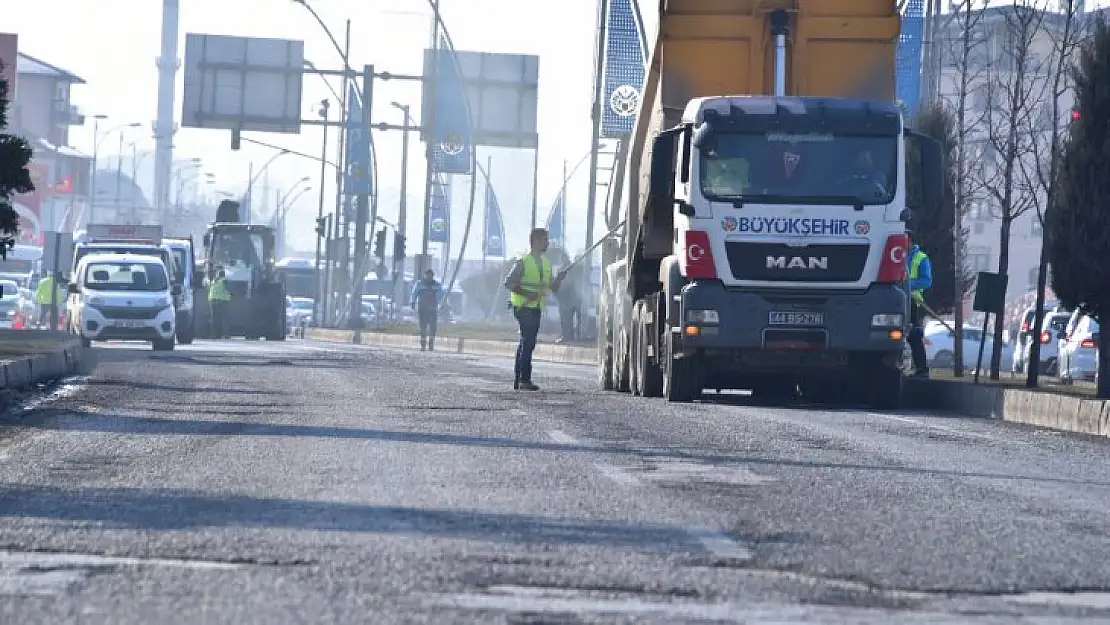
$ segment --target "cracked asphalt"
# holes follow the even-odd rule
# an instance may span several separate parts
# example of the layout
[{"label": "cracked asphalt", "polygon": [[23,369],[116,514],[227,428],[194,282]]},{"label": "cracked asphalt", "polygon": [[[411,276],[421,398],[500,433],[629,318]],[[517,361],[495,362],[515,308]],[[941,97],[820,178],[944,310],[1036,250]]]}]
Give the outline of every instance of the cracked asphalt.
[{"label": "cracked asphalt", "polygon": [[0,421],[0,623],[103,624],[248,623],[1107,623],[1110,619],[1110,472],[1105,441],[987,421],[926,414],[757,404],[731,395],[685,406],[596,391],[591,367],[536,363],[537,394],[511,391],[512,363],[507,359],[293,341],[282,343],[200,342],[167,354],[121,344],[96,349],[91,371],[26,397]]}]

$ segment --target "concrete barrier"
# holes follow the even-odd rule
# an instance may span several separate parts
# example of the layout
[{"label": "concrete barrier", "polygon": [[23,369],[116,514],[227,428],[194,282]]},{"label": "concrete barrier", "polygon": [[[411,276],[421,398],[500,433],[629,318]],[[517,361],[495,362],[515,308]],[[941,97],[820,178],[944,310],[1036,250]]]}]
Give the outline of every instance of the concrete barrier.
[{"label": "concrete barrier", "polygon": [[0,364],[0,380],[3,384],[3,389],[10,392],[24,390],[37,384],[53,380],[74,372],[80,366],[84,352],[79,339],[57,332],[58,336],[58,346],[43,351],[8,360]]},{"label": "concrete barrier", "polygon": [[[1110,401],[1080,398],[1055,393],[947,380],[906,379],[904,405],[911,409],[942,411],[971,417],[990,418],[1065,431],[1100,436],[1110,436]],[[438,348],[459,353],[486,354],[511,357],[517,348],[514,342],[442,337],[436,340]],[[596,349],[588,347],[540,344],[533,355],[536,360],[561,363],[596,364]],[[387,347],[419,348],[418,336],[363,332],[359,337],[360,344]],[[307,339],[348,343],[356,342],[355,332],[342,330],[309,329],[306,334]]]}]

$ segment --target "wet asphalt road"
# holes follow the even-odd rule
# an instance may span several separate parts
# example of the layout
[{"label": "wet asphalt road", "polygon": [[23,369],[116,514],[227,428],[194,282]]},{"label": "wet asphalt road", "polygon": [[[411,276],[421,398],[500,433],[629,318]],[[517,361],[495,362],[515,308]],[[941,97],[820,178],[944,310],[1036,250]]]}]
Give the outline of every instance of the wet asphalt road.
[{"label": "wet asphalt road", "polygon": [[914,414],[753,405],[741,396],[682,406],[595,391],[592,368],[537,363],[538,394],[511,391],[511,362],[504,359],[299,342],[276,343],[206,342],[165,355],[120,344],[97,350],[96,370],[27,400],[0,427],[0,623],[162,624],[193,623],[1007,623],[1110,622],[1110,465],[1107,442],[993,422]]}]

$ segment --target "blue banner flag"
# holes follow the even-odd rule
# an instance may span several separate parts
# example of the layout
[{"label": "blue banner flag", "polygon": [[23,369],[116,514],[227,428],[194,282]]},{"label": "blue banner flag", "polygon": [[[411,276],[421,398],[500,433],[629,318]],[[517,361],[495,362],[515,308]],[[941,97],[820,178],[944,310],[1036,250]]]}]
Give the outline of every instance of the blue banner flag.
[{"label": "blue banner flag", "polygon": [[436,175],[431,186],[431,198],[429,214],[429,242],[436,243],[445,243],[449,240],[450,220],[450,205],[449,188],[442,176]]},{"label": "blue banner flag", "polygon": [[619,138],[631,134],[639,105],[645,76],[646,50],[642,23],[634,0],[610,0],[607,21],[603,78],[601,136],[605,138]]},{"label": "blue banner flag", "polygon": [[548,231],[550,244],[555,247],[564,247],[565,213],[565,194],[561,191],[556,199],[547,219],[546,228]]},{"label": "blue banner flag", "polygon": [[896,50],[896,97],[903,105],[906,116],[912,116],[918,108],[918,103],[922,62],[922,46],[925,6],[924,0],[908,0],[903,10],[899,39]]},{"label": "blue banner flag", "polygon": [[500,208],[491,182],[486,185],[486,212],[484,246],[484,257],[505,257],[504,234],[504,227]]},{"label": "blue banner flag", "polygon": [[352,84],[348,92],[348,108],[346,124],[346,143],[345,160],[346,170],[344,178],[343,191],[345,195],[370,195],[372,191],[371,142],[370,131],[364,121],[362,107],[359,103],[357,92]]},{"label": "blue banner flag", "polygon": [[472,145],[470,124],[462,81],[456,59],[445,39],[441,37],[438,49],[435,53],[436,61],[435,71],[433,129],[431,137],[433,157],[436,171],[442,173],[467,175],[472,173]]}]

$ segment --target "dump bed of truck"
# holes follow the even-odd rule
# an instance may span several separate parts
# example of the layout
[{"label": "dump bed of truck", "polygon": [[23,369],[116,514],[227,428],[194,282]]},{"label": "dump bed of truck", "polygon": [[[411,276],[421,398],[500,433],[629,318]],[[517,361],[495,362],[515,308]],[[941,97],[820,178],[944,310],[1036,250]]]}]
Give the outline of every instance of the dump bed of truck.
[{"label": "dump bed of truck", "polygon": [[635,237],[640,225],[650,161],[649,137],[678,123],[688,101],[701,96],[740,95],[767,95],[773,93],[775,45],[769,20],[771,11],[785,8],[789,15],[786,60],[786,95],[871,98],[892,101],[895,93],[895,51],[900,25],[897,0],[640,0],[651,54],[640,110],[632,139],[629,162],[630,171],[640,173],[630,178],[628,235]]}]

